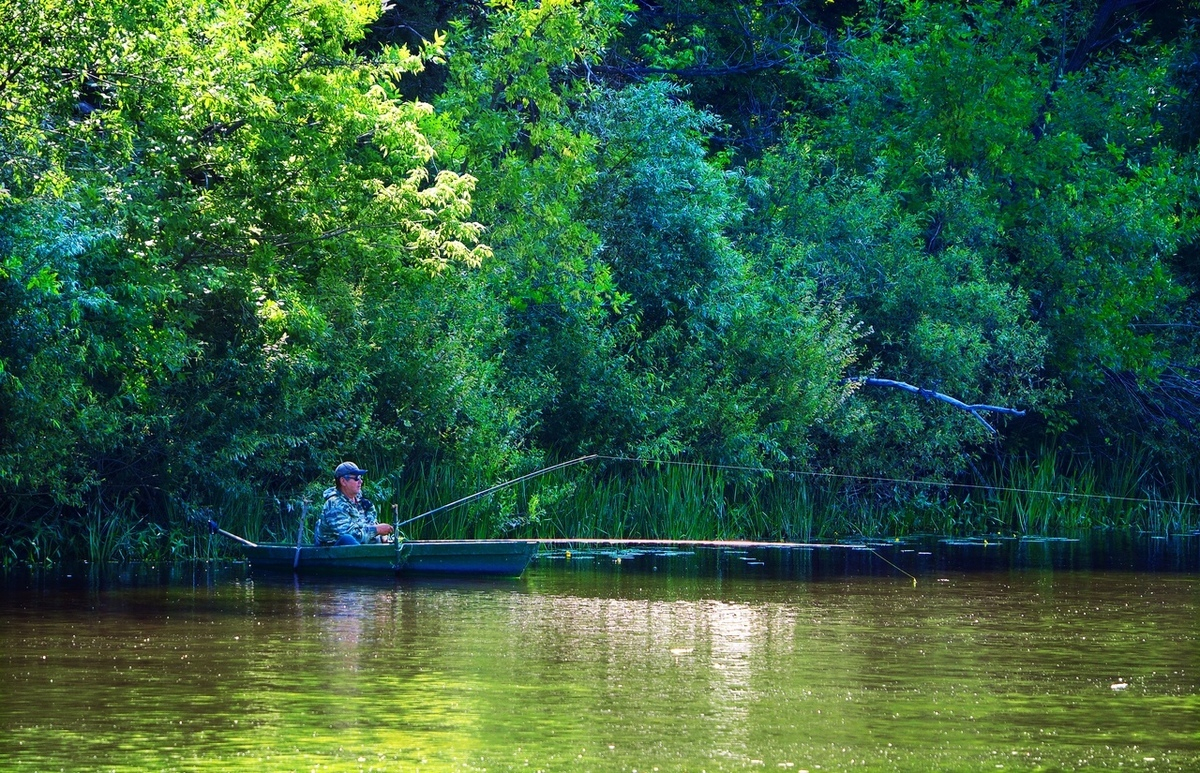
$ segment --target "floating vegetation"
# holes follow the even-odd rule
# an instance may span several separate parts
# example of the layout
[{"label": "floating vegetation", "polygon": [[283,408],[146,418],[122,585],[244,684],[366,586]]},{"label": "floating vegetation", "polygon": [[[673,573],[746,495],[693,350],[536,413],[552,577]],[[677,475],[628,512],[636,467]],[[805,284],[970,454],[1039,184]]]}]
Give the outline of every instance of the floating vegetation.
[{"label": "floating vegetation", "polygon": [[588,546],[582,540],[569,550],[553,549],[539,554],[537,560],[568,568],[573,565],[620,567],[621,571],[660,570],[668,560],[671,572],[791,579],[812,579],[830,576],[875,575],[913,578],[948,571],[1007,571],[1019,568],[1081,570],[1200,571],[1200,554],[1194,548],[1196,538],[1188,535],[1160,539],[1155,535],[1097,531],[1083,537],[957,539],[930,536],[868,545],[843,543],[793,545],[765,543],[748,548],[706,543],[682,551],[677,545],[624,547]]}]

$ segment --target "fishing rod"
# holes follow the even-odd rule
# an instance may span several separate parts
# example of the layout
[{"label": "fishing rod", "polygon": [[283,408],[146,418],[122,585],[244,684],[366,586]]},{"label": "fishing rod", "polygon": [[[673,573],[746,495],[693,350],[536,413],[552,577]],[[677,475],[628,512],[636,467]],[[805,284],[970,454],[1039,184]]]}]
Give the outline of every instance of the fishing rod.
[{"label": "fishing rod", "polygon": [[221,535],[234,540],[244,545],[251,547],[258,547],[257,544],[237,535],[220,528],[215,520],[208,519],[207,526],[211,533]]},{"label": "fishing rod", "polygon": [[599,458],[599,454],[591,454],[578,458],[546,467],[490,487],[420,514],[402,522],[395,524],[396,530],[400,527],[443,511],[449,510],[510,486],[541,475],[550,472]]},{"label": "fishing rod", "polygon": [[[307,518],[308,506],[308,501],[301,501],[301,512],[297,534],[296,548],[293,563],[293,572],[298,570],[304,535]],[[291,504],[287,507],[291,510]]]}]

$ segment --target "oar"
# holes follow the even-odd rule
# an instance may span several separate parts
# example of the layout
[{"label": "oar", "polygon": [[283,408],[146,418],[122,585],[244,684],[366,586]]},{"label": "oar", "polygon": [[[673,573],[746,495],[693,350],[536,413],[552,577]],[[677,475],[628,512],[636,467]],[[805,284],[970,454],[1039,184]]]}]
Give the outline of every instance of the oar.
[{"label": "oar", "polygon": [[298,530],[296,547],[293,565],[294,572],[298,569],[307,517],[307,511],[308,505],[307,501],[301,501],[301,515]]},{"label": "oar", "polygon": [[218,534],[234,540],[249,547],[258,547],[258,545],[244,538],[222,529],[218,525],[216,521],[211,519],[206,522],[211,533]]},{"label": "oar", "polygon": [[426,517],[462,505],[473,500],[515,484],[543,474],[549,472],[598,458],[598,454],[592,454],[549,466],[488,488],[425,512],[397,524],[395,529]]}]

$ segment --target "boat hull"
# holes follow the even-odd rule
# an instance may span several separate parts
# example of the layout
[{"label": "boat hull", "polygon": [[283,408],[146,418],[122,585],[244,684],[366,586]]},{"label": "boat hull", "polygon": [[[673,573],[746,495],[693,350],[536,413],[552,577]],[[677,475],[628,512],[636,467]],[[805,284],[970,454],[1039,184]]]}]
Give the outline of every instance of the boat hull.
[{"label": "boat hull", "polygon": [[285,571],[308,574],[349,575],[374,574],[475,576],[498,576],[515,577],[521,575],[537,550],[537,540],[437,540],[433,541],[404,541],[399,544],[375,544],[331,547],[264,544],[243,547],[252,570]]}]

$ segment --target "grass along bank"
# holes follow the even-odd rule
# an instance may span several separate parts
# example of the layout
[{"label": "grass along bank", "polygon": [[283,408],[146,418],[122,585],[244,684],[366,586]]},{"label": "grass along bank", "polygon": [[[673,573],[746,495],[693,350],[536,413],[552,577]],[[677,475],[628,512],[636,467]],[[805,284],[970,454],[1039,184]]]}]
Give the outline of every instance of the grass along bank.
[{"label": "grass along bank", "polygon": [[[1102,463],[1047,450],[1034,459],[1014,460],[987,472],[988,482],[937,483],[848,477],[805,472],[606,458],[556,470],[407,524],[401,531],[410,539],[543,538],[617,538],[804,542],[933,534],[962,537],[985,534],[1067,536],[1098,527],[1166,534],[1200,530],[1196,477],[1179,472],[1156,483],[1136,455]],[[18,514],[11,506],[4,519],[3,566],[26,564],[48,566],[70,561],[95,562],[215,560],[236,556],[236,546],[209,535],[203,525],[211,517],[227,530],[259,542],[294,542],[298,536],[310,541],[320,507],[320,481],[292,498],[227,495],[205,506],[169,505],[165,512],[143,513],[128,499],[107,507],[99,500],[76,510]],[[374,501],[382,519],[401,522],[497,484],[483,472],[446,463],[372,476],[364,493]],[[375,469],[388,470],[385,460],[375,460]]]}]

